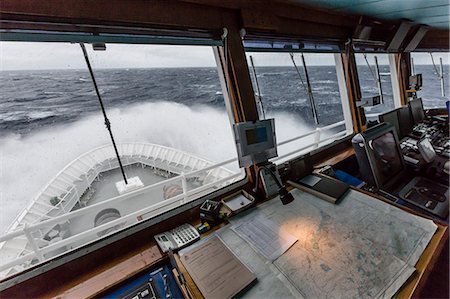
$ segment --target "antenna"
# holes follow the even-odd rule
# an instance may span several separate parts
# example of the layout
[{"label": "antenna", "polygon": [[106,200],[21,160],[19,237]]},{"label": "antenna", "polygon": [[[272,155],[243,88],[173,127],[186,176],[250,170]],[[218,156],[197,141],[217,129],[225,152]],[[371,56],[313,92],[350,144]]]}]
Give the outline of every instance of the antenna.
[{"label": "antenna", "polygon": [[307,91],[310,103],[312,115],[316,125],[318,125],[319,124],[318,117],[315,105],[315,103],[309,78],[303,53],[301,54],[303,66],[304,68],[307,85],[306,87],[305,84],[303,80],[299,70],[295,62],[293,53],[289,53],[294,66],[301,81],[302,85],[306,91]]},{"label": "antenna", "polygon": [[121,160],[116,146],[111,128],[111,125],[106,113],[100,94],[98,88],[93,71],[91,67],[86,49],[84,45],[84,43],[80,43],[81,48],[83,52],[86,63],[97,95],[105,121],[105,125],[109,132],[111,139],[118,161],[124,180],[125,184],[128,184],[127,180]]}]

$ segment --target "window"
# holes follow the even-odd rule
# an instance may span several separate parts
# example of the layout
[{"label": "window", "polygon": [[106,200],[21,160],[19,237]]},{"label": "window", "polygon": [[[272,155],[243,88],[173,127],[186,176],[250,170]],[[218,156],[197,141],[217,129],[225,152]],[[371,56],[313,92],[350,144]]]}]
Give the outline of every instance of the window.
[{"label": "window", "polygon": [[106,51],[93,51],[91,45],[86,45],[87,50],[127,180],[127,185],[122,174],[89,72],[79,44],[31,43],[2,42],[2,67],[0,78],[0,149],[2,162],[0,233],[5,236],[0,238],[0,279],[110,234],[150,218],[242,179],[243,175],[236,161],[236,149],[212,48],[203,46],[175,46],[106,44]]},{"label": "window", "polygon": [[[285,52],[247,52],[246,54],[253,85],[256,95],[256,99],[262,103],[260,117],[274,118],[278,147],[279,158],[273,159],[278,163],[284,161],[289,158],[312,150],[346,135],[344,120],[344,115],[339,86],[334,54],[328,53],[296,53],[292,55]],[[307,76],[303,65],[302,54],[304,58],[310,86],[311,93],[309,92]],[[290,142],[285,141],[299,136],[305,136]],[[316,109],[317,121],[316,123],[313,109]]]},{"label": "window", "polygon": [[[450,74],[450,62],[449,53],[411,53],[412,63],[412,70],[414,74],[422,74],[423,85],[420,91],[417,92],[418,97],[421,97],[425,108],[445,108],[445,102],[449,99],[450,91],[450,82],[449,78]],[[442,73],[441,71],[441,59],[442,60]],[[440,78],[443,72],[443,79]]]},{"label": "window", "polygon": [[[390,110],[394,109],[394,101],[389,60],[389,54],[369,54],[357,53],[355,56],[361,92],[362,100],[380,95],[380,91],[383,97],[381,105],[365,107],[364,108],[366,116],[369,120],[373,118],[377,118],[377,115]],[[380,78],[380,85],[378,85],[378,78]],[[377,64],[378,66],[378,73],[377,70]]]}]

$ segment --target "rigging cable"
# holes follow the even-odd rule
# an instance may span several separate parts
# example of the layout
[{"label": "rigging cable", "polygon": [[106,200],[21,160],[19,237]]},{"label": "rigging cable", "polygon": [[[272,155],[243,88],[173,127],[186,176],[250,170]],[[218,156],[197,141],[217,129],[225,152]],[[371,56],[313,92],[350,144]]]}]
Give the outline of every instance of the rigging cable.
[{"label": "rigging cable", "polygon": [[294,53],[290,52],[292,53],[289,53],[295,69],[301,81],[303,87],[306,91],[308,95],[310,103],[312,115],[316,125],[320,124],[319,123],[317,112],[314,99],[310,82],[303,53],[301,53],[302,61],[304,69],[306,80],[307,86],[305,86],[305,84],[303,80],[299,70],[295,62],[294,57]]},{"label": "rigging cable", "polygon": [[256,71],[253,59],[253,58],[250,54],[250,60],[253,72],[254,75],[256,88],[257,88],[258,100],[260,107],[262,113],[263,119],[266,119],[265,114],[261,93],[258,80]]},{"label": "rigging cable", "polygon": [[95,78],[88,56],[84,43],[80,43],[80,46],[83,52],[84,57],[95,89],[101,108],[104,117],[105,123],[105,125],[109,132],[111,139],[118,161],[124,180],[125,184],[128,184],[124,169],[117,149],[111,128],[111,125],[109,120],[106,114],[105,108],[99,92],[97,84]]}]

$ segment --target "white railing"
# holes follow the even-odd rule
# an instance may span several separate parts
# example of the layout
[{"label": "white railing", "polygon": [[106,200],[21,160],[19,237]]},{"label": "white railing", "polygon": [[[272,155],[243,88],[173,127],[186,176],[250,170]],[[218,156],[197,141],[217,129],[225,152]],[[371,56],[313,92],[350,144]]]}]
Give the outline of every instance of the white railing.
[{"label": "white railing", "polygon": [[[178,176],[102,201],[40,222],[17,230],[0,237],[0,258],[2,253],[2,245],[11,240],[27,238],[28,244],[27,249],[23,248],[16,257],[7,260],[0,259],[0,279],[9,275],[23,270],[31,266],[55,257],[99,239],[98,234],[109,229],[116,229],[102,236],[102,238],[139,222],[157,215],[209,193],[242,178],[243,170],[239,173],[233,173],[222,166],[236,162],[238,158],[234,158],[213,165],[208,163],[206,167],[185,173],[181,172]],[[102,210],[147,193],[169,184],[181,182],[182,193],[166,200],[161,201],[125,215],[117,219],[59,240],[43,241],[36,238],[57,225],[63,225],[89,214],[94,214]],[[310,148],[314,149],[326,142],[335,140],[346,135],[345,130],[323,138],[323,134],[345,124],[343,120],[334,124],[320,128],[290,139],[278,143],[278,147],[311,136],[315,136],[313,142],[273,159],[274,162]],[[210,175],[210,180],[205,180],[203,185],[188,191],[187,178],[194,178],[202,175],[206,178]],[[171,161],[180,164],[181,158],[171,155]],[[114,169],[118,167],[109,161],[108,168]],[[154,153],[150,150],[146,149],[146,157]],[[56,176],[66,172],[71,163]],[[95,169],[95,177],[103,170]],[[95,165],[100,164],[98,159],[93,159]],[[160,157],[161,149],[154,154]],[[211,175],[216,170],[223,173]],[[128,159],[127,163],[132,163],[133,159]],[[99,148],[88,153],[88,154],[100,149]],[[52,181],[44,190],[51,185]],[[165,152],[165,157],[169,156]],[[136,151],[143,152],[141,149]]]},{"label": "white railing", "polygon": [[[15,259],[26,252],[33,251],[37,254],[33,257],[41,261],[48,259],[41,254],[42,247],[48,247],[50,242],[42,238],[59,224],[63,224],[97,209],[98,211],[113,204],[117,204],[129,198],[138,196],[167,184],[181,181],[184,188],[183,192],[185,196],[182,202],[186,202],[192,194],[209,193],[221,187],[223,183],[229,184],[240,175],[221,167],[236,160],[232,159],[215,165],[211,162],[171,148],[149,144],[137,144],[141,148],[137,148],[135,143],[132,148],[129,144],[121,144],[118,149],[122,154],[125,165],[133,164],[137,162],[164,171],[183,175],[115,197],[93,205],[70,212],[80,198],[80,196],[100,173],[118,167],[112,148],[110,155],[104,155],[108,150],[108,146],[95,149],[79,157],[63,169],[43,190],[29,206],[20,214],[15,226],[16,230],[0,238],[0,263],[12,259],[17,262],[23,258]],[[37,204],[42,205],[38,200],[42,198],[49,200],[54,194],[55,190],[59,192],[67,190],[64,196],[59,196],[60,202],[54,206],[47,204],[43,205],[49,214],[59,207],[63,208],[58,211],[68,212],[50,216],[40,213],[39,221],[33,224],[19,223],[27,214],[38,215],[33,209]],[[75,164],[80,171],[77,176],[71,175],[73,180],[78,180],[81,176],[81,183],[77,185],[65,180],[65,189],[58,186],[54,188],[55,183],[60,183],[61,177],[70,172]],[[194,176],[203,184],[194,190],[187,190],[187,185],[182,181]],[[90,165],[86,161],[86,157],[98,156],[101,152],[101,159],[91,159]],[[80,165],[85,165],[83,172]],[[53,244],[60,244],[58,241]],[[188,171],[184,175],[183,171]]]},{"label": "white railing", "polygon": [[337,133],[333,134],[333,135],[322,138],[324,134],[336,128],[341,126],[345,126],[345,121],[340,121],[333,124],[323,127],[319,127],[309,132],[296,137],[291,138],[278,143],[277,145],[278,147],[283,146],[307,137],[313,136],[314,140],[306,145],[289,152],[281,154],[277,157],[273,158],[271,161],[275,163],[279,163],[287,160],[287,158],[291,157],[308,149],[312,150],[316,149],[321,145],[328,141],[331,142],[345,136],[346,132],[345,128]]},{"label": "white railing", "polygon": [[[54,217],[65,213],[71,210],[76,203],[77,199],[92,183],[99,173],[113,169],[118,167],[118,163],[115,157],[115,154],[111,146],[107,145],[96,148],[82,155],[71,162],[63,169],[48,183],[31,203],[17,216],[8,229],[8,231],[12,231],[22,225],[32,225],[39,222],[44,218]],[[161,167],[173,173],[180,174],[187,166],[193,170],[214,164],[212,162],[199,158],[195,157],[194,161],[198,163],[197,168],[192,165],[185,164],[193,156],[178,150],[154,144],[140,143],[124,143],[118,145],[119,151],[123,157],[125,166],[131,164],[138,162],[153,167]],[[184,169],[173,165],[169,165],[170,161],[163,156],[170,152],[174,156],[179,157],[178,165],[182,165]],[[37,209],[44,215],[40,218],[33,215]],[[56,204],[51,204],[50,199],[53,197],[60,201]],[[31,215],[32,220],[26,219],[27,215]],[[35,207],[40,205],[40,209]]]}]

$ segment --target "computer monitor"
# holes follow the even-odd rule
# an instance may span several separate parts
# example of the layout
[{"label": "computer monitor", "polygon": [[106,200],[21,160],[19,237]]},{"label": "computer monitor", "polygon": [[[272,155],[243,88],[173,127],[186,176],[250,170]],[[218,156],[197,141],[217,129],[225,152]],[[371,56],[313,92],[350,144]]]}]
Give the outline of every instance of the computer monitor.
[{"label": "computer monitor", "polygon": [[407,136],[412,130],[413,126],[411,114],[409,107],[402,107],[390,111],[383,114],[379,115],[379,121],[389,123],[395,127],[397,135],[400,140]]},{"label": "computer monitor", "polygon": [[398,109],[398,120],[400,131],[398,135],[400,140],[401,139],[402,139],[412,132],[413,126],[414,125],[409,107],[403,107]]},{"label": "computer monitor", "polygon": [[414,90],[420,90],[420,89],[422,86],[422,82],[423,82],[422,78],[422,74],[417,74],[415,75],[409,76],[409,87]]},{"label": "computer monitor", "polygon": [[365,132],[355,135],[352,140],[362,177],[367,183],[380,189],[384,189],[384,187],[389,187],[393,182],[395,177],[401,173],[404,169],[404,163],[395,128],[391,124],[383,123],[373,127]]},{"label": "computer monitor", "polygon": [[400,109],[395,109],[393,110],[392,110],[383,114],[381,114],[378,116],[380,123],[384,122],[392,125],[395,127],[397,134],[401,140],[400,134],[401,128],[400,130],[400,125],[398,117],[398,110]]},{"label": "computer monitor", "polygon": [[267,161],[269,159],[277,156],[277,152],[275,132],[275,126],[274,119],[251,122],[244,122],[238,123],[233,125],[235,136],[235,140],[238,154],[238,158],[240,167],[245,167]]},{"label": "computer monitor", "polygon": [[421,122],[425,119],[425,113],[423,107],[422,100],[421,98],[418,98],[411,100],[408,104],[411,112],[412,118],[414,122],[414,124],[417,124]]}]

